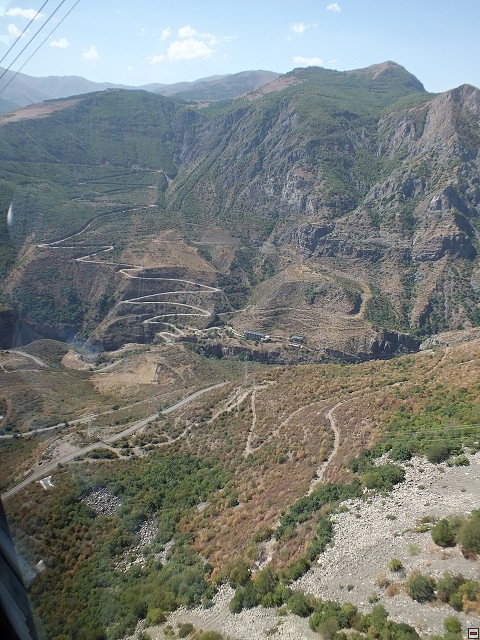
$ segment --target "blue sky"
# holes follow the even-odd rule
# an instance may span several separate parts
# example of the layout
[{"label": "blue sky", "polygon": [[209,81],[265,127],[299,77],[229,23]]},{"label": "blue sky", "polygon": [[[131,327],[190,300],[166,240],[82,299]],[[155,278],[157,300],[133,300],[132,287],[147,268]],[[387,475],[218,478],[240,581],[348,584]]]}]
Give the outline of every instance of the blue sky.
[{"label": "blue sky", "polygon": [[[251,69],[266,69],[284,73],[295,67],[313,64],[341,70],[358,68],[389,60],[397,62],[416,75],[429,91],[443,91],[467,82],[480,87],[480,0],[337,0],[174,0],[82,0],[22,70],[26,74],[37,76],[60,75],[80,75],[95,81],[107,81],[136,86],[154,82],[170,83]],[[0,0],[0,59],[10,46],[45,0]],[[49,0],[38,18],[1,65],[9,64],[62,0]],[[17,70],[33,50],[54,27],[56,19],[62,17],[74,4],[76,0],[66,0],[60,10],[11,69]]]}]

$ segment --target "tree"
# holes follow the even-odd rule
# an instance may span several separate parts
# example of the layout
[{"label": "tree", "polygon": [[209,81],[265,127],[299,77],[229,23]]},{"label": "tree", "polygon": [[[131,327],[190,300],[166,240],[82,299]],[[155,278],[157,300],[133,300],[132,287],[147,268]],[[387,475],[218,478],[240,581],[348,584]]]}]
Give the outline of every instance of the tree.
[{"label": "tree", "polygon": [[458,531],[457,540],[464,550],[476,553],[480,553],[480,517],[472,514],[463,524]]},{"label": "tree", "polygon": [[306,617],[310,615],[312,611],[312,609],[309,604],[308,600],[304,594],[299,592],[295,592],[287,601],[287,605],[289,609],[292,613],[302,617]]},{"label": "tree", "polygon": [[429,446],[426,450],[426,456],[428,461],[434,464],[437,464],[446,460],[450,456],[451,452],[451,446],[447,443],[436,443]]},{"label": "tree", "polygon": [[434,525],[431,531],[431,536],[434,543],[442,547],[451,547],[455,546],[456,542],[455,538],[455,534],[448,520],[446,519],[441,519],[438,523]]},{"label": "tree", "polygon": [[408,593],[413,600],[420,602],[427,602],[432,600],[434,596],[435,585],[435,581],[430,577],[419,574],[412,574],[406,584]]}]

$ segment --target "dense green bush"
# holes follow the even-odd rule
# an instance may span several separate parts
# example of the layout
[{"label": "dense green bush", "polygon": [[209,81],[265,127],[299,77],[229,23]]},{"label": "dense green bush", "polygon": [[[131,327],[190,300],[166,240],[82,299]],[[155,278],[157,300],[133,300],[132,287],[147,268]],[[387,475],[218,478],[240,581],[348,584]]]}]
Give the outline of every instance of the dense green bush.
[{"label": "dense green bush", "polygon": [[434,597],[435,586],[435,581],[430,577],[419,574],[412,574],[406,584],[408,595],[414,600],[421,602],[430,602]]},{"label": "dense green bush", "polygon": [[442,519],[436,524],[432,527],[431,532],[431,536],[434,543],[442,547],[451,547],[455,546],[456,542],[455,537],[455,533],[448,519]]},{"label": "dense green bush", "polygon": [[392,446],[389,453],[391,459],[395,461],[406,461],[411,459],[414,453],[414,448],[413,444],[405,441],[400,441]]},{"label": "dense green bush", "polygon": [[463,575],[454,575],[449,572],[445,572],[442,576],[438,581],[436,587],[437,595],[439,599],[443,602],[448,603],[453,594],[455,594],[458,588],[464,581]]},{"label": "dense green bush", "polygon": [[431,445],[427,448],[425,452],[427,459],[430,463],[437,464],[446,460],[451,456],[452,450],[450,444],[446,443],[436,443]]},{"label": "dense green bush", "polygon": [[458,531],[457,538],[458,542],[465,551],[476,553],[480,553],[480,513],[476,511],[461,525]]},{"label": "dense green bush", "polygon": [[238,586],[243,586],[249,581],[250,577],[250,569],[245,561],[240,560],[233,566],[228,575],[229,583],[232,588],[236,588]]},{"label": "dense green bush", "polygon": [[287,606],[292,613],[302,617],[308,617],[312,612],[312,608],[307,598],[303,593],[299,592],[294,592],[287,602]]},{"label": "dense green bush", "polygon": [[391,490],[395,484],[403,482],[405,475],[404,470],[399,466],[391,464],[386,464],[376,467],[372,467],[372,469],[362,475],[361,478],[363,484],[367,489],[386,490]]},{"label": "dense green bush", "polygon": [[448,616],[444,621],[444,630],[450,633],[460,633],[462,629],[460,621],[454,616]]}]

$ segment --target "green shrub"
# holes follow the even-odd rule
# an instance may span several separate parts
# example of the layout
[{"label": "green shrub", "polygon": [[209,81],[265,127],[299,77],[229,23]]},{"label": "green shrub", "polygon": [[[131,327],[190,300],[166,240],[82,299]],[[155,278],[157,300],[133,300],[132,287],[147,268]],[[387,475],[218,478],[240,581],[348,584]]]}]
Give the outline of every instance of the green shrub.
[{"label": "green shrub", "polygon": [[431,530],[431,535],[433,542],[439,546],[444,547],[451,547],[455,546],[456,542],[455,538],[455,534],[452,528],[448,519],[443,519],[436,523]]},{"label": "green shrub", "polygon": [[181,638],[186,638],[193,633],[194,629],[194,628],[193,624],[189,623],[185,623],[180,625],[178,629],[178,637]]},{"label": "green shrub", "polygon": [[457,591],[462,597],[465,596],[469,600],[473,602],[477,597],[480,593],[480,584],[473,580],[467,580],[461,585],[459,587]]},{"label": "green shrub", "polygon": [[146,620],[147,625],[158,625],[164,623],[166,620],[166,616],[164,612],[159,608],[152,608],[147,611]]},{"label": "green shrub", "polygon": [[294,614],[303,617],[308,617],[312,613],[312,609],[306,596],[302,593],[298,592],[294,592],[287,602],[287,605],[290,611]]},{"label": "green shrub", "polygon": [[414,451],[414,446],[410,443],[401,441],[393,445],[389,453],[391,459],[395,461],[406,461],[411,459],[413,455]]},{"label": "green shrub", "polygon": [[250,570],[248,566],[245,562],[240,560],[233,566],[229,573],[229,583],[232,588],[236,588],[238,586],[243,586],[249,581],[250,577]]},{"label": "green shrub", "polygon": [[421,549],[420,547],[421,546],[416,543],[409,543],[407,546],[407,551],[410,557],[411,556],[416,556],[420,553]]},{"label": "green shrub", "polygon": [[480,517],[473,513],[459,528],[457,536],[457,540],[464,550],[476,553],[480,553]]},{"label": "green shrub", "polygon": [[208,631],[204,632],[201,632],[196,638],[196,640],[223,640],[223,636],[219,633],[214,631]]},{"label": "green shrub", "polygon": [[456,593],[459,586],[465,582],[465,580],[463,576],[459,574],[458,575],[454,575],[449,572],[444,572],[444,573],[437,583],[436,588],[438,598],[443,602],[448,603],[451,597]]},{"label": "green shrub", "polygon": [[453,458],[446,463],[450,466],[469,466],[470,462],[469,458],[465,455],[460,455],[460,456]]},{"label": "green shrub", "polygon": [[338,621],[336,617],[330,617],[318,624],[317,630],[324,640],[333,640],[337,633],[339,629],[339,625]]},{"label": "green shrub", "polygon": [[405,475],[404,470],[399,466],[391,464],[387,464],[374,467],[361,477],[362,483],[367,489],[390,490],[397,484],[403,482]]},{"label": "green shrub", "polygon": [[253,579],[253,586],[257,599],[259,600],[266,595],[274,592],[278,584],[278,578],[272,571],[269,567],[264,568],[256,574]]},{"label": "green shrub", "polygon": [[254,586],[250,581],[243,587],[238,587],[229,605],[229,608],[232,613],[240,613],[245,608],[253,608],[259,604],[259,598]]},{"label": "green shrub", "polygon": [[414,600],[420,602],[428,602],[432,600],[434,596],[435,585],[435,581],[430,577],[419,574],[412,574],[406,584],[408,595]]},{"label": "green shrub", "polygon": [[403,570],[404,568],[403,563],[397,558],[392,558],[388,564],[388,569],[391,571],[395,572],[399,572]]},{"label": "green shrub", "polygon": [[450,616],[444,619],[444,630],[450,633],[460,633],[462,629],[460,621],[454,616]]},{"label": "green shrub", "polygon": [[450,606],[454,609],[458,611],[462,611],[463,607],[463,603],[462,596],[458,593],[456,592],[451,595],[448,602]]},{"label": "green shrub", "polygon": [[451,446],[447,443],[436,443],[431,445],[427,448],[425,452],[427,459],[430,463],[437,464],[446,460],[450,457],[452,451]]}]

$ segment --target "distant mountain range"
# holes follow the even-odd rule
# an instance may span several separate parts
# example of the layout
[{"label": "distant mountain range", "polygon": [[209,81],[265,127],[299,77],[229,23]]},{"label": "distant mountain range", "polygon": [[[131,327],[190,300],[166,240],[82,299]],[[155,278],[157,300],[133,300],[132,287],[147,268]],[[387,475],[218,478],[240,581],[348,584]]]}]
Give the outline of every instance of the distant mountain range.
[{"label": "distant mountain range", "polygon": [[[0,112],[7,112],[46,100],[78,95],[115,88],[124,89],[142,89],[165,96],[173,96],[188,100],[219,100],[232,98],[257,89],[280,75],[270,71],[258,71],[248,71],[227,75],[220,75],[204,78],[191,82],[183,82],[172,84],[163,84],[157,83],[145,85],[138,87],[109,83],[97,83],[78,76],[59,76],[35,77],[20,73],[11,81],[14,75],[14,71],[8,71],[0,82],[0,89],[10,82],[0,97]],[[0,66],[0,76],[5,71]]]}]

